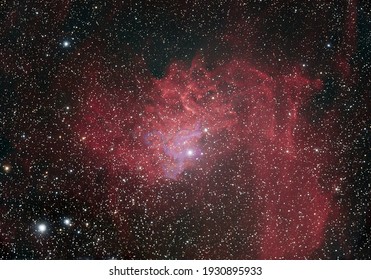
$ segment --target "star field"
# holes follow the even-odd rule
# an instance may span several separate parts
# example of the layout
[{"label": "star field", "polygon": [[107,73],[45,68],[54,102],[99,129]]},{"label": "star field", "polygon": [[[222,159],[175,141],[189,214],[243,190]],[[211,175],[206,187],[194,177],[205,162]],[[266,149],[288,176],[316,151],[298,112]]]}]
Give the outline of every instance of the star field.
[{"label": "star field", "polygon": [[371,5],[366,1],[228,1],[105,1],[3,1],[0,5],[0,179],[0,259],[369,259],[371,255],[370,109],[371,71]]}]

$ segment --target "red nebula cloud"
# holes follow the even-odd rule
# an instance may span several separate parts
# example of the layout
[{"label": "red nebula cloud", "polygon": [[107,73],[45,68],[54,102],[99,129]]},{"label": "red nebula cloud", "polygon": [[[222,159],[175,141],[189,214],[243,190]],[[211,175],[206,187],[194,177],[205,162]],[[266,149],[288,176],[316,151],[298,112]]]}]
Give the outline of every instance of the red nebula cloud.
[{"label": "red nebula cloud", "polygon": [[[248,213],[249,218],[241,221],[239,226],[244,229],[251,227],[251,215],[258,222],[253,231],[258,235],[254,249],[254,257],[266,259],[275,258],[309,258],[323,242],[325,226],[331,211],[332,192],[325,192],[319,181],[329,161],[325,146],[315,146],[323,141],[315,136],[307,137],[308,131],[317,130],[301,112],[313,95],[318,93],[322,87],[321,80],[312,80],[297,70],[285,75],[270,75],[259,70],[244,60],[234,60],[212,69],[207,69],[202,59],[197,56],[190,66],[181,62],[173,62],[162,79],[151,78],[143,90],[142,104],[118,96],[126,96],[124,92],[109,95],[103,86],[96,85],[93,90],[86,92],[87,103],[75,130],[86,146],[90,150],[116,174],[128,172],[148,188],[155,190],[161,185],[171,184],[177,181],[190,188],[196,188],[192,197],[187,196],[187,203],[198,207],[209,200],[208,193],[213,192],[213,184],[220,193],[219,183],[226,183],[232,180],[244,194],[249,193],[249,206],[244,210],[255,209],[253,214]],[[240,161],[234,165],[234,171],[216,181],[215,170],[224,162],[234,158]],[[151,194],[146,198],[141,194],[149,207],[155,212],[170,201],[151,202]],[[119,203],[113,203],[113,208],[125,212]],[[204,249],[202,254],[193,257],[208,257]],[[120,196],[116,191],[111,190],[114,197]],[[241,252],[239,257],[244,258],[249,255]],[[226,255],[222,250],[218,255]],[[184,200],[179,205],[184,205]]]}]

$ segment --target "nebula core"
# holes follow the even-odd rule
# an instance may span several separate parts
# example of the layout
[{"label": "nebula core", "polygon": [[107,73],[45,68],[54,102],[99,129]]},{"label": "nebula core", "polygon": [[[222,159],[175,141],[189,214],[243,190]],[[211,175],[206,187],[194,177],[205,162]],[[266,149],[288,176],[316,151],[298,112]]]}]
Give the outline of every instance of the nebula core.
[{"label": "nebula core", "polygon": [[103,5],[65,1],[15,5],[4,6],[1,49],[1,141],[0,256],[4,259],[361,259],[370,259],[370,116],[369,112],[370,70],[370,5],[361,1],[319,1],[315,2],[278,1],[208,1],[166,4],[159,1],[143,1],[124,4],[118,1]]}]

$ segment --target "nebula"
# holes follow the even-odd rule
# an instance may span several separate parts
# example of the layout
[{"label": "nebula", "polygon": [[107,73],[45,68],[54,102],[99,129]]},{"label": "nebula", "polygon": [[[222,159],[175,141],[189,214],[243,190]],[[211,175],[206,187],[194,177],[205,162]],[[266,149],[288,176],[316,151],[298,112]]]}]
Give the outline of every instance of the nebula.
[{"label": "nebula", "polygon": [[[122,109],[136,106],[127,102],[119,103],[110,100],[93,102],[79,119],[76,127],[77,135],[90,135],[84,141],[87,148],[99,154],[100,161],[107,162],[112,170],[128,170],[138,178],[142,179],[147,188],[178,181],[188,188],[196,188],[192,199],[197,207],[202,207],[195,201],[207,201],[207,194],[219,188],[218,183],[224,184],[228,193],[229,181],[235,181],[231,188],[238,188],[241,193],[249,193],[251,204],[249,208],[260,210],[251,215],[260,222],[255,232],[259,237],[259,249],[256,256],[263,259],[276,258],[301,258],[308,257],[323,244],[326,223],[334,207],[332,200],[336,194],[335,185],[325,192],[319,181],[329,167],[327,147],[320,144],[321,138],[306,136],[310,130],[318,130],[301,111],[324,86],[321,80],[309,78],[297,70],[285,75],[270,75],[259,70],[244,60],[234,60],[213,69],[207,69],[201,57],[197,56],[189,66],[177,61],[170,65],[164,77],[159,79],[153,77],[145,94],[146,100],[140,105],[142,109],[138,114],[128,114]],[[220,182],[213,178],[218,168],[229,168],[224,165],[226,158],[233,166],[233,172],[219,178]],[[250,228],[251,217],[239,223],[242,228]],[[124,123],[131,118],[132,126],[128,131]],[[339,182],[339,175],[333,180]],[[328,122],[331,127],[332,115]],[[187,178],[187,174],[192,174],[192,178]]]}]

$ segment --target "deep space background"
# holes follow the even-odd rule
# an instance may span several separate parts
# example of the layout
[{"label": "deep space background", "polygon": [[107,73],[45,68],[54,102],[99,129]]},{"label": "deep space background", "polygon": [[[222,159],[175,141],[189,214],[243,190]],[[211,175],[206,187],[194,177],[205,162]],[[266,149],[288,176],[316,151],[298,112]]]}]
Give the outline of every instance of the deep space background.
[{"label": "deep space background", "polygon": [[107,1],[3,1],[0,7],[0,259],[371,259],[370,117],[371,63],[371,5],[369,1],[353,0],[300,1],[291,0]]}]

